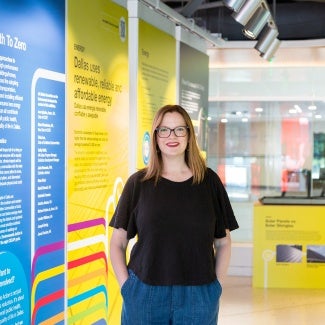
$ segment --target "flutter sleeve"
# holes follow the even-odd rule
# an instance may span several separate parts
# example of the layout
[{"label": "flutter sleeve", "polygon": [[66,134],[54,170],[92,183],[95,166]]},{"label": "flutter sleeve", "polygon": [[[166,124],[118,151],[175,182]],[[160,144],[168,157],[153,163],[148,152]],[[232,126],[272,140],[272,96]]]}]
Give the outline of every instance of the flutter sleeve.
[{"label": "flutter sleeve", "polygon": [[219,177],[215,172],[208,168],[208,172],[210,181],[210,186],[212,190],[212,197],[217,220],[216,224],[215,233],[215,238],[221,238],[225,236],[225,230],[228,229],[231,231],[239,228],[237,221],[235,216],[226,190]]},{"label": "flutter sleeve", "polygon": [[113,215],[111,220],[109,226],[116,228],[122,228],[127,231],[127,238],[130,239],[136,236],[137,230],[135,219],[136,215],[136,208],[138,200],[139,192],[140,172],[136,172],[136,173],[130,176],[126,183],[124,187]]}]

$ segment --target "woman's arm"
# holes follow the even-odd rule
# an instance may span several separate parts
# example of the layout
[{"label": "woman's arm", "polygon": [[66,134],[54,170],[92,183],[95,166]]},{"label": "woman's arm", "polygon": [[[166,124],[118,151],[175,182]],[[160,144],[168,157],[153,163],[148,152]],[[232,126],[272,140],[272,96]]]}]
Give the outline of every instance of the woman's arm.
[{"label": "woman's arm", "polygon": [[226,229],[226,236],[222,238],[215,239],[214,244],[214,245],[216,252],[216,264],[215,269],[217,277],[220,283],[222,283],[227,274],[227,272],[230,260],[231,252],[231,238],[229,229]]},{"label": "woman's arm", "polygon": [[126,263],[126,251],[128,243],[127,232],[121,228],[117,228],[119,229],[114,229],[110,243],[110,256],[113,269],[120,287],[122,286],[129,276]]}]

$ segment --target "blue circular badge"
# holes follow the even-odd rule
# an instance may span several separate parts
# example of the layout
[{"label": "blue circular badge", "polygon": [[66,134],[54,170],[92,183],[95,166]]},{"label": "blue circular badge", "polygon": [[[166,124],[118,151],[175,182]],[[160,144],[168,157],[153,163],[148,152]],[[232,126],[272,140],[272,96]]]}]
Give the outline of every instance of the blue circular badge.
[{"label": "blue circular badge", "polygon": [[145,132],[143,137],[142,148],[142,155],[144,164],[147,165],[149,161],[150,149],[150,134],[147,132]]}]

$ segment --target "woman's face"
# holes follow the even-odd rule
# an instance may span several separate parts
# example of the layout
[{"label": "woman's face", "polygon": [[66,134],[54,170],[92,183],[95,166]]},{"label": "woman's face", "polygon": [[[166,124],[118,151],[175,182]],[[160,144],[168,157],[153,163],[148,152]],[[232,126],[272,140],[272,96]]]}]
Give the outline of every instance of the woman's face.
[{"label": "woman's face", "polygon": [[[167,112],[164,116],[159,126],[160,131],[156,131],[157,143],[161,152],[162,156],[167,157],[183,156],[188,144],[188,130],[184,119],[180,113],[176,112]],[[170,132],[168,129],[176,129],[177,135],[185,135],[183,136],[176,136],[175,132],[173,131]],[[167,137],[160,137],[159,135],[167,136],[169,132],[171,134]]]}]

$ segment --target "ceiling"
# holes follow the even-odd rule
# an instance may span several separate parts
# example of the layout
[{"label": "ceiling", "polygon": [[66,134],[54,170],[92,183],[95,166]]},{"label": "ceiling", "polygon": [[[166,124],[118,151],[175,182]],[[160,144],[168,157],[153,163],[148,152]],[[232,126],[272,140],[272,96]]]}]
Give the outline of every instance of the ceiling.
[{"label": "ceiling", "polygon": [[[287,0],[267,0],[273,19],[278,27],[280,40],[301,40],[320,39],[325,38],[325,0],[301,0],[297,1]],[[224,6],[223,1],[205,0],[161,0],[167,5],[188,19],[194,20],[195,24],[213,34],[219,34],[223,39],[231,41],[237,41],[248,40],[242,33],[242,26],[233,19],[231,10]]]},{"label": "ceiling", "polygon": [[[251,73],[261,74],[262,79],[252,75],[250,79],[238,80],[240,73],[237,67],[235,75],[237,79],[228,81],[227,76],[222,77],[220,70],[216,72],[216,84],[210,87],[218,92],[210,95],[209,104],[209,113],[210,123],[217,123],[224,119],[238,123],[254,121],[265,121],[287,119],[298,119],[303,123],[307,121],[324,126],[325,113],[325,102],[322,98],[324,91],[317,88],[324,84],[323,73],[311,67],[297,71],[295,67],[286,70],[281,67],[279,69],[280,76],[274,68],[269,76],[270,70],[263,67],[242,71],[246,77]],[[325,0],[266,0],[274,20],[279,32],[279,41],[296,41],[325,39]],[[251,41],[242,34],[242,27],[232,16],[232,11],[225,6],[221,0],[161,0],[166,5],[208,32],[215,34],[228,41]],[[308,53],[303,60],[304,66],[312,54]],[[271,93],[280,100],[278,102],[269,97]],[[263,112],[256,112],[256,108],[263,108]],[[307,79],[312,81],[310,85],[304,83]],[[232,69],[225,69],[225,73],[231,73]],[[311,105],[315,105],[315,109],[310,109]],[[285,70],[290,75],[283,75]],[[222,93],[223,100],[220,100],[220,93]],[[258,88],[260,83],[262,89]]]}]

